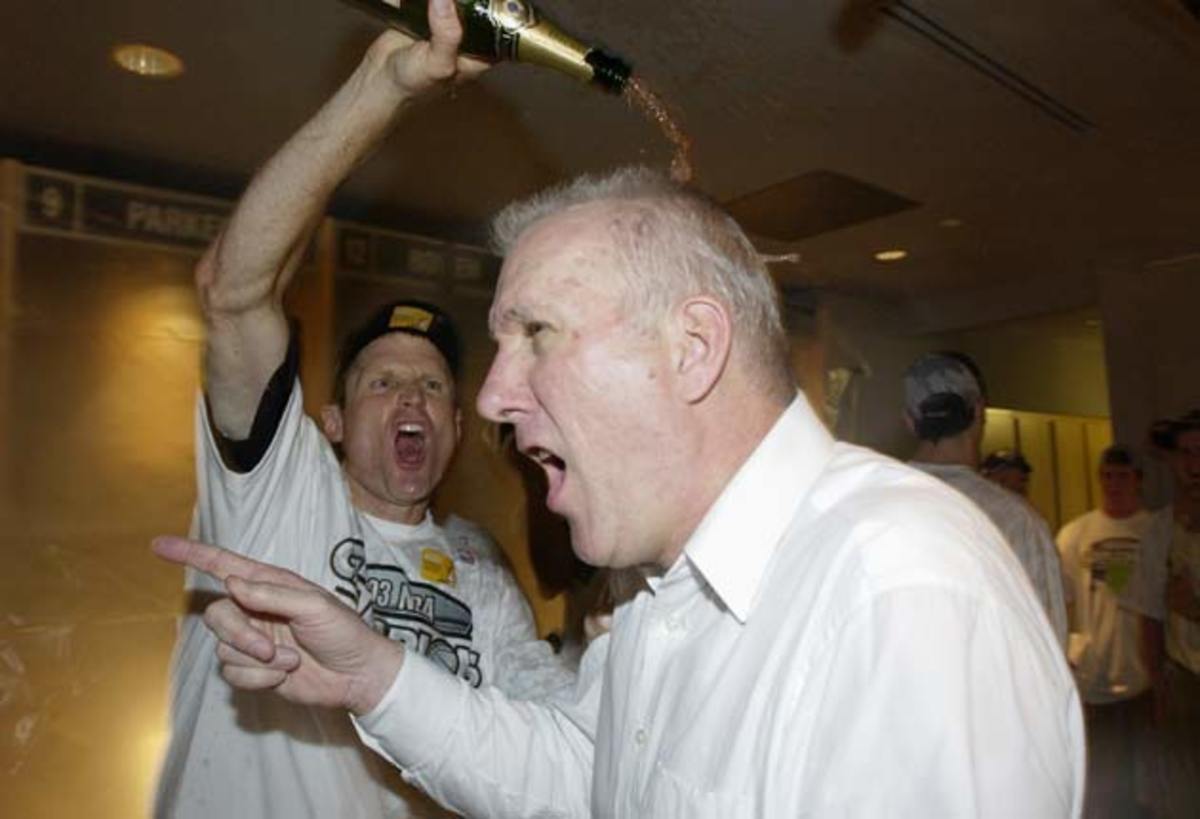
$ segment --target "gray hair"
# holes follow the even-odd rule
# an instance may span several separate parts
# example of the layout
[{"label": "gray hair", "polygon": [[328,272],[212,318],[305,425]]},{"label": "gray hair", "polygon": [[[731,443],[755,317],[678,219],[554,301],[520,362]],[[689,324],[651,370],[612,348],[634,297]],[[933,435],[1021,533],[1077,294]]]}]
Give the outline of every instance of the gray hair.
[{"label": "gray hair", "polygon": [[[748,360],[758,362],[765,374],[788,372],[786,336],[781,321],[778,291],[762,259],[738,224],[714,202],[646,167],[622,167],[603,176],[585,175],[507,206],[492,222],[492,246],[499,255],[506,256],[521,234],[538,222],[568,208],[592,203],[611,202],[622,204],[622,214],[610,223],[611,234],[624,268],[630,312],[644,329],[651,327],[678,301],[702,293],[717,297],[730,309],[735,326],[735,337],[745,341]],[[791,375],[785,376],[791,390]]]}]

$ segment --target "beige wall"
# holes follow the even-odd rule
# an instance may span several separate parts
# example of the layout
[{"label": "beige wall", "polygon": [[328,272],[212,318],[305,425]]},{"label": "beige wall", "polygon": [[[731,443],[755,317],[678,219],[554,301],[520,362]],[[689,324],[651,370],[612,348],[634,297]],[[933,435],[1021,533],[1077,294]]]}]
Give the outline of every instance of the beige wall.
[{"label": "beige wall", "polygon": [[181,595],[181,572],[151,557],[147,546],[152,535],[187,531],[193,493],[191,430],[201,332],[191,287],[191,257],[161,251],[25,235],[21,239],[14,285],[15,315],[0,328],[0,349],[12,377],[0,382],[1,464],[6,491],[0,497],[0,667],[0,771],[6,816],[143,816],[165,727],[166,672]]},{"label": "beige wall", "polygon": [[977,362],[986,377],[991,405],[1044,413],[1098,417],[1107,417],[1109,413],[1108,387],[1102,332],[1089,312],[1071,312],[1052,321],[1043,318],[1009,322],[934,336],[938,344],[967,353]]},{"label": "beige wall", "polygon": [[827,363],[833,367],[846,367],[857,371],[851,389],[855,392],[851,409],[838,425],[838,434],[846,440],[873,448],[899,458],[907,458],[913,447],[913,441],[902,420],[902,380],[904,371],[916,357],[931,348],[926,340],[912,336],[904,311],[897,305],[832,294],[823,299],[826,318],[825,332],[829,349]]}]

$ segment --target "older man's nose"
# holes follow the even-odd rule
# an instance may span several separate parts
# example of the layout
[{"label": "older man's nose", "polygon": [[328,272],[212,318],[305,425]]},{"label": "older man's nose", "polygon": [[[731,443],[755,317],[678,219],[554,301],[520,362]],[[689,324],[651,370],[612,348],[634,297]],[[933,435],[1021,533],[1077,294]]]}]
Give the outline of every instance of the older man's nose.
[{"label": "older man's nose", "polygon": [[528,393],[513,361],[499,354],[494,359],[477,398],[477,409],[482,417],[497,423],[514,421],[517,414],[529,404]]},{"label": "older man's nose", "polygon": [[503,410],[502,387],[498,370],[498,361],[494,360],[477,397],[477,410],[481,416],[491,421],[499,423],[504,421]]}]

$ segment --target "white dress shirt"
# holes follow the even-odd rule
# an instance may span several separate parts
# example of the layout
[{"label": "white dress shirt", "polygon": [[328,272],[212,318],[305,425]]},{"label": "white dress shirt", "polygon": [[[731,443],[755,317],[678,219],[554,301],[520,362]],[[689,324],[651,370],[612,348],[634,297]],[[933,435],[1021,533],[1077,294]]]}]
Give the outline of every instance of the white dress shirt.
[{"label": "white dress shirt", "polygon": [[940,482],[870,451],[833,442],[800,395],[733,478],[686,545],[679,561],[616,611],[612,632],[589,647],[572,702],[514,704],[492,689],[473,690],[435,673],[424,658],[409,656],[380,706],[358,721],[366,740],[440,801],[470,816],[728,817],[839,816],[937,816],[1074,817],[1081,814],[1085,744],[1078,698],[1065,659],[1020,565],[982,512]]}]

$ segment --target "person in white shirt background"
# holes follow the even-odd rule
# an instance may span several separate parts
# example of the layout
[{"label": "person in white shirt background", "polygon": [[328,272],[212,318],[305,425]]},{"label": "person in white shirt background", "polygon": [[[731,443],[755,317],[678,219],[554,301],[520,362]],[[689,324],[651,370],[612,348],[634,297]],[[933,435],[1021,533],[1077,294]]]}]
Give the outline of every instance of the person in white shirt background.
[{"label": "person in white shirt background", "polygon": [[[598,178],[584,178],[505,209],[493,226],[504,260],[489,320],[499,348],[476,404],[484,417],[514,426],[518,448],[546,470],[548,506],[568,520],[574,552],[593,566],[641,568],[644,585],[614,611],[612,629],[588,646],[573,697],[517,702],[492,687],[473,688],[371,630],[327,592],[289,572],[202,543],[171,537],[156,541],[156,553],[221,578],[231,596],[208,607],[207,622],[220,640],[224,677],[234,685],[301,702],[349,709],[365,739],[443,805],[470,816],[740,817],[817,816],[1078,816],[1082,807],[1084,743],[1078,697],[1061,649],[1020,564],[982,512],[942,483],[871,451],[835,442],[793,384],[774,285],[763,261],[735,222],[710,201],[653,171],[627,168]],[[459,27],[431,3],[433,49],[454,49]]]},{"label": "person in white shirt background", "polygon": [[904,377],[904,421],[918,442],[909,464],[950,485],[980,507],[998,529],[1023,566],[1064,650],[1067,642],[1067,620],[1058,554],[1047,523],[1028,501],[979,474],[980,446],[983,435],[987,395],[984,377],[973,360],[959,351],[942,351],[925,354],[911,364]]},{"label": "person in white shirt background", "polygon": [[[516,696],[532,696],[574,681],[536,634],[531,612],[492,539],[479,528],[455,517],[435,522],[430,504],[456,450],[461,428],[456,384],[459,344],[450,318],[433,304],[405,301],[382,306],[346,339],[335,376],[335,401],[323,408],[321,428],[304,414],[296,345],[283,309],[283,296],[334,188],[395,123],[397,110],[448,73],[426,47],[410,48],[407,38],[381,36],[350,81],[259,171],[229,222],[197,267],[197,283],[206,324],[205,391],[197,407],[197,535],[250,556],[280,564],[325,588],[350,612],[362,612],[380,633],[431,659],[440,674],[472,686],[494,685]],[[379,817],[444,815],[441,810],[362,744],[344,712],[234,691],[220,678],[214,640],[201,622],[201,605],[183,618],[172,669],[172,732],[161,770],[154,814],[161,817]],[[193,571],[186,583],[200,597],[221,593],[220,585]],[[439,56],[455,71],[454,49]]]},{"label": "person in white shirt background", "polygon": [[1132,604],[1146,617],[1144,639],[1153,647],[1150,671],[1154,685],[1156,726],[1160,767],[1154,787],[1160,812],[1166,816],[1200,816],[1200,408],[1181,415],[1154,423],[1150,435],[1152,449],[1166,461],[1172,473],[1172,502],[1156,513],[1147,548],[1146,567],[1134,589]]},{"label": "person in white shirt background", "polygon": [[1155,542],[1160,550],[1152,564],[1159,572],[1151,576],[1146,592],[1159,606],[1147,606],[1165,621],[1165,646],[1169,661],[1194,676],[1200,675],[1200,408],[1173,419],[1159,422],[1152,433],[1156,444],[1170,466],[1173,479],[1173,501],[1158,513],[1157,525],[1164,536]]},{"label": "person in white shirt background", "polygon": [[1084,704],[1089,738],[1089,773],[1088,816],[1135,816],[1149,810],[1151,797],[1144,777],[1148,758],[1147,732],[1152,716],[1148,654],[1142,639],[1143,625],[1132,596],[1140,574],[1146,571],[1149,533],[1153,518],[1141,502],[1142,469],[1131,449],[1116,444],[1100,454],[1098,469],[1102,505],[1072,520],[1061,528],[1056,539],[1062,556],[1064,578],[1069,591],[1072,631],[1071,660]]}]

